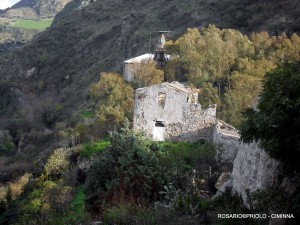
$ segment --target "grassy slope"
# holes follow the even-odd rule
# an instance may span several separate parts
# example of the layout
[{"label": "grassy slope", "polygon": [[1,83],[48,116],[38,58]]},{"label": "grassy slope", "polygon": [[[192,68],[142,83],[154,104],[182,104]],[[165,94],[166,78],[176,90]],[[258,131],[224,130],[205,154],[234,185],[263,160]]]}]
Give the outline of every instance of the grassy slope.
[{"label": "grassy slope", "polygon": [[47,27],[51,26],[53,19],[46,19],[37,21],[33,20],[25,20],[19,19],[21,20],[16,20],[12,25],[12,27],[14,27],[26,29],[33,29],[42,31],[46,29]]}]

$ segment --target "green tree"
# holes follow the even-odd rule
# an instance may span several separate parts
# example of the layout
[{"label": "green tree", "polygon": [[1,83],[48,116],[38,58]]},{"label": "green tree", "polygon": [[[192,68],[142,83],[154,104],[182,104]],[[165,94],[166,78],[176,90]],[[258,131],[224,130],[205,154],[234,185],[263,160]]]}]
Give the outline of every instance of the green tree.
[{"label": "green tree", "polygon": [[232,88],[224,94],[222,100],[222,104],[220,104],[219,109],[218,116],[222,118],[223,120],[228,121],[234,126],[238,127],[240,124],[241,119],[242,121],[241,109],[247,108],[252,106],[254,100],[259,94],[261,90],[261,79],[256,77],[244,74],[234,73],[231,78],[231,84]]},{"label": "green tree", "polygon": [[141,134],[137,134],[131,129],[129,129],[128,122],[125,128],[121,128],[121,132],[113,132],[110,137],[112,145],[100,154],[97,160],[92,165],[87,177],[86,187],[85,191],[87,196],[87,202],[90,207],[94,208],[98,208],[106,202],[113,203],[123,202],[127,201],[137,203],[141,203],[150,202],[158,199],[159,193],[166,182],[166,176],[152,148],[152,144],[144,138]]},{"label": "green tree", "polygon": [[101,73],[99,82],[95,83],[91,86],[91,94],[97,102],[96,117],[99,125],[104,132],[107,132],[119,128],[123,122],[125,118],[131,118],[133,113],[133,96],[134,98],[133,89],[129,85],[125,83],[124,79],[117,73]]},{"label": "green tree", "polygon": [[53,154],[49,157],[46,164],[44,168],[44,172],[42,176],[44,178],[51,180],[56,180],[60,178],[64,172],[68,169],[69,165],[68,157],[70,154],[70,150],[68,149],[61,148],[56,150],[55,150]]},{"label": "green tree", "polygon": [[[218,103],[218,117],[229,123],[239,126],[241,121],[241,116],[240,111],[245,108],[250,106],[261,90],[260,80],[264,77],[265,74],[285,62],[291,62],[300,60],[300,39],[298,35],[294,33],[290,38],[284,33],[278,36],[271,36],[266,32],[255,33],[248,37],[233,29],[219,29],[212,25],[200,30],[196,29],[188,29],[186,33],[174,42],[166,42],[166,48],[167,52],[176,58],[176,65],[170,64],[166,70],[167,78],[171,80],[176,77],[187,77],[188,82],[201,90],[201,93],[199,97],[201,104],[206,105],[210,103]],[[181,76],[177,75],[183,73]]]},{"label": "green tree", "polygon": [[207,107],[211,104],[220,104],[220,98],[218,94],[218,92],[216,88],[214,88],[212,84],[208,82],[204,82],[200,85],[199,90],[199,94],[200,96],[199,101],[202,106]]},{"label": "green tree", "polygon": [[241,137],[243,141],[248,142],[260,140],[262,146],[271,156],[281,160],[290,166],[299,168],[300,146],[300,80],[300,63],[286,63],[271,72],[267,73],[263,82],[263,88],[257,108],[258,110],[250,108],[244,111],[245,120],[243,122],[241,128]]},{"label": "green tree", "polygon": [[134,70],[133,68],[134,81],[133,81],[136,87],[137,86],[139,88],[151,85],[162,83],[164,79],[164,72],[161,70],[156,68],[156,63],[152,60],[144,60],[146,61],[142,61],[140,64],[136,64]]}]

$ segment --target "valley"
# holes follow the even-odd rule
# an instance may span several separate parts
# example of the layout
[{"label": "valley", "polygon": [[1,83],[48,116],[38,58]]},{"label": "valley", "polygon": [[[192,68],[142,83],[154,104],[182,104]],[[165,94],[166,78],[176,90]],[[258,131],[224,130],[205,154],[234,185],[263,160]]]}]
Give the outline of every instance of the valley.
[{"label": "valley", "polygon": [[[240,225],[275,225],[276,220],[234,219],[218,218],[218,214],[257,214],[289,213],[297,218],[281,221],[285,225],[298,225],[300,183],[297,163],[299,146],[299,83],[300,38],[299,34],[300,2],[295,0],[273,1],[227,0],[217,1],[191,0],[149,1],[117,0],[73,1],[23,0],[11,9],[0,13],[0,224],[114,224],[151,225],[161,224],[180,225],[202,224],[211,225],[231,224]],[[157,66],[156,61],[151,58],[157,49],[156,36],[159,30],[171,31],[159,49],[169,56],[165,67]],[[150,59],[131,66],[133,79],[129,81],[123,75],[124,63],[144,54],[151,55]]]}]

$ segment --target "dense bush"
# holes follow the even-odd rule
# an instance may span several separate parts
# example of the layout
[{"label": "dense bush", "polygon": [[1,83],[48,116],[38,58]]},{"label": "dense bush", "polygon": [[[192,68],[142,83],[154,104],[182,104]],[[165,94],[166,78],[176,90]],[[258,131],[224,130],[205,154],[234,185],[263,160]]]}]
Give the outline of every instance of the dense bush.
[{"label": "dense bush", "polygon": [[53,179],[55,180],[61,177],[62,174],[68,169],[69,165],[68,156],[70,155],[70,151],[69,149],[61,148],[56,150],[55,150],[53,154],[49,157],[47,162],[44,168],[44,171],[43,176],[47,179]]},{"label": "dense bush", "polygon": [[112,133],[110,139],[112,146],[106,149],[92,165],[87,177],[86,187],[85,191],[87,196],[87,203],[90,208],[98,208],[106,202],[114,203],[127,201],[137,203],[145,203],[154,201],[159,199],[159,192],[166,183],[166,175],[155,154],[151,148],[151,143],[148,141],[141,135],[135,133],[127,126],[119,133],[116,132]]},{"label": "dense bush", "polygon": [[262,146],[271,156],[281,160],[289,167],[300,168],[298,160],[300,156],[300,90],[300,63],[293,63],[291,64],[284,64],[271,72],[267,73],[263,82],[263,90],[260,96],[259,102],[257,106],[257,110],[250,108],[244,112],[245,120],[242,125],[241,133],[241,137],[246,143],[255,140],[260,140]]},{"label": "dense bush", "polygon": [[95,100],[96,109],[95,112],[95,116],[97,121],[97,125],[101,127],[102,132],[105,136],[109,131],[115,130],[121,127],[123,122],[125,118],[132,118],[133,110],[133,100],[134,96],[133,94],[134,90],[125,82],[121,75],[114,73],[106,73],[104,72],[100,74],[100,79],[98,82],[91,85],[90,92],[91,97]]},{"label": "dense bush", "polygon": [[210,186],[210,180],[219,175],[219,170],[215,160],[215,150],[213,145],[207,143],[199,142],[194,143],[186,142],[163,142],[159,144],[159,157],[162,165],[165,165],[166,169],[172,177],[172,185],[177,189],[179,189],[185,192],[192,189],[199,190],[204,190],[214,192],[215,188]]},{"label": "dense bush", "polygon": [[0,217],[0,224],[31,224],[35,225],[44,224],[76,224],[86,220],[85,208],[84,203],[85,195],[79,186],[76,190],[76,174],[69,161],[69,156],[71,152],[71,149],[65,149],[61,148],[54,151],[54,153],[48,158],[42,174],[34,180],[30,181],[29,182],[30,174],[25,174],[17,180],[9,185],[8,191],[9,191],[6,197],[6,210]]},{"label": "dense bush", "polygon": [[0,145],[0,155],[11,155],[15,154],[15,147],[14,143],[10,140],[9,139],[5,139],[5,141],[4,139]]},{"label": "dense bush", "polygon": [[9,190],[11,194],[12,199],[14,200],[18,198],[21,194],[23,191],[23,190],[29,181],[29,180],[32,175],[32,174],[25,173],[25,174],[20,177],[16,180],[12,182],[9,183]]}]

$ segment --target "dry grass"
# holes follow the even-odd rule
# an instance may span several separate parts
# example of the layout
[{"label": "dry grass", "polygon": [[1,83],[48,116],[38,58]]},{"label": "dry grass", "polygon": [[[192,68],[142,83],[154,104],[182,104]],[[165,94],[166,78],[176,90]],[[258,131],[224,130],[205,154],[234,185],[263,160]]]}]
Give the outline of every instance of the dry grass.
[{"label": "dry grass", "polygon": [[2,185],[2,187],[0,184],[0,201],[6,200],[5,199],[7,195],[8,187],[6,184],[6,186]]},{"label": "dry grass", "polygon": [[22,193],[24,188],[27,184],[28,183],[30,178],[32,175],[33,174],[26,173],[25,174],[18,178],[16,181],[9,183],[9,190],[11,191],[12,199],[14,200],[18,198],[21,194]]}]

